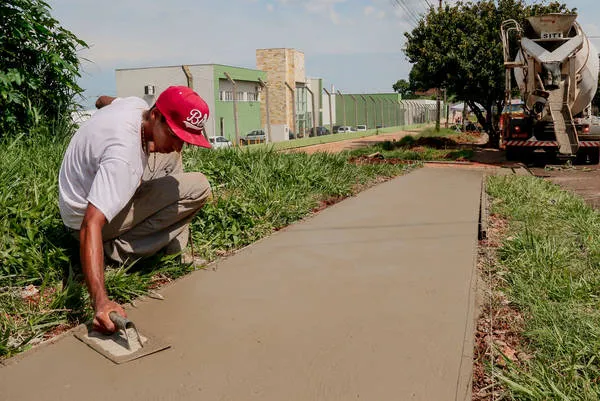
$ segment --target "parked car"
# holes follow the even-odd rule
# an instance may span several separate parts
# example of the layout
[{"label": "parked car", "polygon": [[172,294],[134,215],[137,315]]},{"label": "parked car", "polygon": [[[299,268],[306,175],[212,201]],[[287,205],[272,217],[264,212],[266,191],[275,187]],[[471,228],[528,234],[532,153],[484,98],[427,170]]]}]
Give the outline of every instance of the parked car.
[{"label": "parked car", "polygon": [[339,133],[343,133],[355,131],[349,126],[339,126],[336,132]]},{"label": "parked car", "polygon": [[316,136],[330,135],[330,131],[325,127],[321,126],[317,126],[316,128],[311,128],[309,132],[309,136],[312,137],[314,137],[316,132]]},{"label": "parked car", "polygon": [[367,130],[367,126],[365,125],[357,125],[356,127],[356,131],[358,131],[363,132]]},{"label": "parked car", "polygon": [[213,137],[209,137],[209,141],[211,144],[212,148],[217,149],[223,148],[227,148],[232,146],[232,142],[230,141],[226,138],[222,136],[215,136]]},{"label": "parked car", "polygon": [[266,135],[264,130],[260,129],[256,130],[253,130],[249,132],[244,136],[240,139],[241,143],[245,145],[265,142],[266,140]]}]

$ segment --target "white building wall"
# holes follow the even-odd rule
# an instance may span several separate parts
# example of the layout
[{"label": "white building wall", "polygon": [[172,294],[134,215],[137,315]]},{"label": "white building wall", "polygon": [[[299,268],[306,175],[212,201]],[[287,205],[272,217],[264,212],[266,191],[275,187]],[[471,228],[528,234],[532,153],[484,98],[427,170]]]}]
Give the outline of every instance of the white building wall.
[{"label": "white building wall", "polygon": [[[321,93],[319,93],[319,79],[307,78],[306,83],[306,87],[310,89],[314,93],[315,105],[314,109],[316,116],[316,126],[319,126],[320,123],[319,118],[321,109],[320,107]],[[311,94],[307,90],[307,109],[312,115],[313,111],[313,103]],[[312,127],[314,124],[311,122],[310,126]]]},{"label": "white building wall", "polygon": [[[171,67],[158,67],[130,69],[120,69],[116,70],[116,82],[117,96],[121,97],[136,96],[142,98],[147,102],[149,106],[153,105],[158,95],[168,87],[174,85],[180,85],[187,86],[187,80],[184,72],[181,66],[173,66]],[[146,95],[144,92],[146,85],[154,86],[155,91],[153,95]]]},{"label": "white building wall", "polygon": [[[116,70],[116,84],[118,97],[136,96],[142,98],[151,106],[155,103],[156,99],[160,93],[170,86],[188,86],[188,80],[182,66],[170,66],[168,67],[156,67]],[[215,91],[214,84],[214,69],[212,65],[197,65],[188,67],[192,76],[192,82],[193,88],[207,103],[211,112],[206,124],[206,134],[209,136],[215,136],[215,122],[212,111],[214,110],[215,101],[214,96]],[[145,94],[145,88],[147,85],[154,86],[154,95],[149,95]]]},{"label": "white building wall", "polygon": [[335,94],[330,91],[331,95],[331,109],[333,116],[333,122],[330,118],[329,97],[323,90],[322,99],[323,126],[329,128],[330,120],[332,125],[336,125],[336,98]]}]

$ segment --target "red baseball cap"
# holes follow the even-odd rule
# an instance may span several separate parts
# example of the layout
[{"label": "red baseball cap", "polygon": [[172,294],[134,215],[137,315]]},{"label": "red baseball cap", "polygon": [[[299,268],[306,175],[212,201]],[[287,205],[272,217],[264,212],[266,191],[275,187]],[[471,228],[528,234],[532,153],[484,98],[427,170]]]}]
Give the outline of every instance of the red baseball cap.
[{"label": "red baseball cap", "polygon": [[211,145],[204,135],[204,125],[209,116],[209,109],[207,104],[198,94],[188,87],[182,86],[170,86],[161,93],[156,101],[155,105],[165,118],[169,126],[178,137],[185,142],[194,145],[211,149]]}]

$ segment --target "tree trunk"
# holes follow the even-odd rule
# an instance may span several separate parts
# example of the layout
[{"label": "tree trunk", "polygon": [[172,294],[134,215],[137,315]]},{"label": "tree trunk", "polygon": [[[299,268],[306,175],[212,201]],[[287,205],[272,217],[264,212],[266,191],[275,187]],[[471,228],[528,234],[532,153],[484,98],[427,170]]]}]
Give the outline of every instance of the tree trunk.
[{"label": "tree trunk", "polygon": [[499,147],[499,132],[493,121],[492,116],[492,105],[486,105],[485,116],[483,113],[472,101],[467,101],[467,103],[471,109],[475,114],[477,118],[478,122],[488,134],[489,140],[486,146],[488,147],[497,148]]},{"label": "tree trunk", "polygon": [[441,109],[441,97],[440,88],[436,89],[436,122],[435,131],[438,132],[440,131]]}]

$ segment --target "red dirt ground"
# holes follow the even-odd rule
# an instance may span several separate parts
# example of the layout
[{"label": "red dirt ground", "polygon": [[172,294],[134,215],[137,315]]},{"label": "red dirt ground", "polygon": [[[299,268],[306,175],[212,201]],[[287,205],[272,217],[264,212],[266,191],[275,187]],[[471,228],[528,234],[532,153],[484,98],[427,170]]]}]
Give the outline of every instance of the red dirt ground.
[{"label": "red dirt ground", "polygon": [[320,152],[337,153],[346,150],[351,150],[372,145],[379,142],[398,140],[408,135],[418,135],[422,129],[416,129],[414,130],[404,130],[393,133],[376,135],[367,137],[346,140],[314,145],[294,149],[294,151],[304,152],[310,154]]}]

